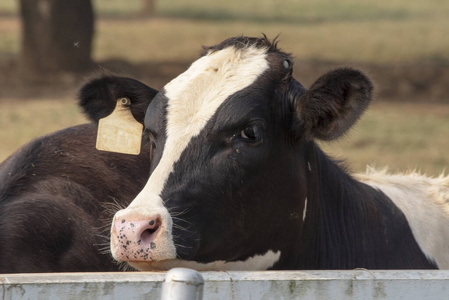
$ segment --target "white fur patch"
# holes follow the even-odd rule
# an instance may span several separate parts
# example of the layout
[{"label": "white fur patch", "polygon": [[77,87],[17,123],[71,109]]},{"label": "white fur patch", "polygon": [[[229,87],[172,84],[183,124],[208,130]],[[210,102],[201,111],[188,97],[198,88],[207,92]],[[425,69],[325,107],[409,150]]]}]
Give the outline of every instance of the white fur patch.
[{"label": "white fur patch", "polygon": [[307,212],[307,198],[306,196],[305,201],[303,212],[303,221],[304,223],[306,218]]},{"label": "white fur patch", "polygon": [[144,262],[130,262],[129,264],[141,271],[153,271],[168,270],[176,267],[190,268],[199,271],[216,271],[221,270],[244,271],[255,271],[266,270],[274,265],[279,259],[281,255],[280,251],[277,252],[269,251],[263,255],[256,255],[244,261],[224,262],[226,261],[217,261],[209,263],[200,263],[192,261],[186,261],[177,259],[151,262],[150,263]]},{"label": "white fur patch", "polygon": [[377,171],[369,167],[366,174],[357,174],[355,178],[384,192],[404,214],[411,228],[411,230],[418,244],[425,255],[431,260],[435,262],[440,269],[449,269],[449,177],[441,176],[437,178],[431,178],[415,173],[389,175],[385,170],[381,171]]}]

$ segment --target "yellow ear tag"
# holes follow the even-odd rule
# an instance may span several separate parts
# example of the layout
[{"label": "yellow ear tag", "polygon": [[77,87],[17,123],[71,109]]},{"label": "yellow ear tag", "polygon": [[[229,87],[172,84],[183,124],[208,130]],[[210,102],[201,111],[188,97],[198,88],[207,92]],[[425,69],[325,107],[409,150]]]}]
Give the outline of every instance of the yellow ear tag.
[{"label": "yellow ear tag", "polygon": [[135,120],[130,110],[130,100],[127,98],[119,98],[117,102],[116,106],[113,112],[108,116],[99,120],[96,145],[96,149],[106,151],[128,154],[138,155],[140,152],[142,136],[143,125]]}]

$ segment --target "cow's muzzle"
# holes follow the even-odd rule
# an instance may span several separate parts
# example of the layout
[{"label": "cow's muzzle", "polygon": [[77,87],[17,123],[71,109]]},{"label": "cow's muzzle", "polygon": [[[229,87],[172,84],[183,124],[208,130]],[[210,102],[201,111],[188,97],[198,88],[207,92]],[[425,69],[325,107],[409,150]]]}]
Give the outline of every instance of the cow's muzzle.
[{"label": "cow's muzzle", "polygon": [[111,252],[114,258],[118,261],[132,262],[151,261],[159,261],[168,259],[172,259],[176,257],[176,251],[173,242],[171,231],[171,218],[158,213],[143,214],[136,214],[134,210],[128,211],[126,209],[118,212],[114,218],[111,229]]}]

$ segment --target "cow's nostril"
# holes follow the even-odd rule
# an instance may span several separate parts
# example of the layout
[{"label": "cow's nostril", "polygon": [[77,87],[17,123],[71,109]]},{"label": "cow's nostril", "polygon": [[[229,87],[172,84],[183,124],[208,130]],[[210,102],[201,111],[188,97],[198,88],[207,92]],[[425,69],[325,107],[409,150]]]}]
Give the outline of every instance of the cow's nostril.
[{"label": "cow's nostril", "polygon": [[143,231],[141,235],[141,240],[144,244],[148,244],[152,242],[155,238],[156,233],[160,226],[159,227],[159,223],[155,223],[157,224],[152,228],[148,228]]}]

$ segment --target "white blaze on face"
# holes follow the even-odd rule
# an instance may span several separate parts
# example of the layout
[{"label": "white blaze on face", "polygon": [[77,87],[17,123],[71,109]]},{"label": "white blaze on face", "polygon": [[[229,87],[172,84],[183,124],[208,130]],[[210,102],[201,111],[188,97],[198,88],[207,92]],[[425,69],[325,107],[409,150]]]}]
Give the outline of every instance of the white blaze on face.
[{"label": "white blaze on face", "polygon": [[268,69],[267,52],[266,48],[259,49],[255,47],[241,48],[229,47],[222,50],[210,53],[194,62],[188,70],[173,80],[164,87],[165,95],[168,100],[167,113],[166,142],[161,159],[144,188],[132,202],[127,209],[118,212],[114,218],[118,219],[124,215],[135,214],[139,216],[160,214],[165,225],[164,244],[168,247],[167,251],[171,251],[174,257],[174,247],[171,233],[172,221],[160,195],[169,176],[173,171],[174,165],[179,159],[183,151],[188,145],[191,139],[199,134],[223,102],[230,96],[254,83],[263,72]]}]

